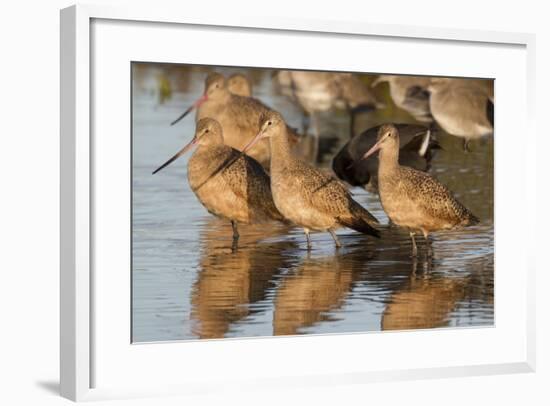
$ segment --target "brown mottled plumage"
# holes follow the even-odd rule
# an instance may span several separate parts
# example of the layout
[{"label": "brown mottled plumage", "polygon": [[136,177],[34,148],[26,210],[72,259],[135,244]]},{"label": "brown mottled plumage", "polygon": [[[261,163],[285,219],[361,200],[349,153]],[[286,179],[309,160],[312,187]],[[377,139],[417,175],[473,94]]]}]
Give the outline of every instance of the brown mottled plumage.
[{"label": "brown mottled plumage", "polygon": [[271,188],[275,205],[284,217],[303,228],[310,248],[309,230],[324,231],[331,233],[337,247],[341,246],[333,230],[345,226],[369,235],[379,236],[378,232],[373,226],[378,221],[365,209],[353,200],[346,188],[337,180],[322,173],[318,170],[291,155],[286,126],[280,114],[272,111],[262,116],[259,135],[245,148],[245,150],[261,139],[269,138],[272,156],[270,169],[271,183]]},{"label": "brown mottled plumage", "polygon": [[224,144],[222,128],[216,120],[209,118],[204,118],[198,121],[195,135],[191,142],[153,173],[159,171],[182,155],[194,145],[198,145],[197,149],[193,154],[188,163],[188,180],[191,188],[203,206],[211,213],[217,216],[231,221],[233,226],[234,240],[238,239],[237,223],[259,223],[273,220],[286,221],[276,208],[271,194],[269,177],[257,161]]},{"label": "brown mottled plumage", "polygon": [[227,87],[229,91],[233,94],[246,97],[251,97],[252,93],[252,86],[249,80],[245,75],[237,73],[230,76],[227,81]]},{"label": "brown mottled plumage", "polygon": [[[227,88],[226,80],[222,74],[212,73],[206,77],[204,95],[192,106],[171,124],[174,124],[189,113],[193,108],[197,108],[196,121],[208,117],[217,120],[222,127],[225,144],[236,149],[240,150],[257,134],[259,129],[258,125],[260,116],[272,110],[255,98],[236,95],[231,93]],[[246,153],[267,168],[269,165],[270,153],[268,141],[258,143]],[[297,139],[295,132],[294,143]]]},{"label": "brown mottled plumage", "polygon": [[[428,242],[428,234],[433,231],[458,228],[474,224],[480,221],[452,195],[448,188],[427,174],[409,167],[399,165],[399,133],[396,127],[392,125],[382,125],[379,130],[377,143],[365,154],[366,158],[380,149],[379,159],[378,180],[380,198],[383,208],[393,223],[410,229],[413,246],[413,257],[417,251],[414,236],[416,231],[421,231]],[[431,255],[431,250],[428,244],[428,254]]]}]

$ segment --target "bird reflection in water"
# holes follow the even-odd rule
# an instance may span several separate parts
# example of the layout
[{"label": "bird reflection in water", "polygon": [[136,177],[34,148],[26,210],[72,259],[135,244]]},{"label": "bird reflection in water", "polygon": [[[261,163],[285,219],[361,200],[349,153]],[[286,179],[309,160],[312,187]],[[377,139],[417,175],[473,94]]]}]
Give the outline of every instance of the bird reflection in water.
[{"label": "bird reflection in water", "polygon": [[[465,297],[465,288],[468,278],[464,277],[451,278],[453,277],[442,278],[432,277],[426,274],[417,274],[416,272],[411,274],[409,281],[399,290],[393,293],[382,315],[381,326],[382,330],[398,330],[442,327],[448,324],[448,315],[457,307],[457,303]],[[413,267],[416,267],[417,261],[413,258]]]},{"label": "bird reflection in water", "polygon": [[362,249],[357,249],[328,256],[315,257],[309,252],[304,259],[284,280],[277,290],[274,306],[273,335],[291,335],[304,333],[303,329],[318,323],[330,320],[334,318],[331,314],[342,307],[355,281],[359,279],[371,254],[363,245]]},{"label": "bird reflection in water", "polygon": [[[396,241],[406,240],[407,234],[392,226],[383,230],[383,239],[374,241],[363,236],[344,236],[346,249],[329,254],[323,248],[309,252],[300,248],[298,238],[289,241],[280,238],[288,229],[278,224],[246,227],[241,235],[242,244],[236,252],[227,243],[227,237],[231,232],[230,227],[217,219],[212,219],[203,227],[201,255],[198,278],[193,286],[191,315],[194,336],[208,339],[248,335],[241,330],[254,323],[254,316],[262,313],[272,319],[272,335],[287,335],[308,334],[312,328],[317,331],[321,325],[336,322],[344,315],[350,300],[365,302],[372,310],[372,315],[360,320],[349,331],[365,331],[365,326],[377,319],[381,330],[401,330],[449,326],[453,318],[478,318],[484,306],[492,306],[493,289],[492,278],[486,278],[493,267],[493,255],[473,256],[466,261],[461,260],[460,271],[452,271],[456,253],[444,239],[438,251],[444,253],[433,259],[428,257],[410,258],[407,251],[394,249]],[[328,237],[324,244],[331,245]],[[469,309],[471,303],[479,304]]]},{"label": "bird reflection in water", "polygon": [[209,339],[224,337],[235,323],[253,314],[253,304],[265,299],[268,289],[273,286],[273,279],[279,271],[287,266],[283,251],[291,248],[296,245],[291,241],[266,242],[269,238],[279,236],[287,230],[284,225],[270,224],[242,227],[238,251],[227,245],[227,240],[231,233],[231,227],[217,219],[210,219],[203,228],[198,278],[194,284],[192,292],[192,306],[191,317],[193,321],[193,332],[197,337]]},{"label": "bird reflection in water", "polygon": [[[493,284],[484,278],[484,271],[488,263],[487,258],[476,258],[468,263],[468,272],[433,274],[433,266],[431,258],[424,261],[418,261],[413,257],[411,265],[411,274],[408,280],[390,296],[381,318],[381,330],[400,330],[436,328],[449,326],[452,313],[456,311],[462,303],[484,302],[493,297]],[[492,267],[492,256],[490,261]]]}]

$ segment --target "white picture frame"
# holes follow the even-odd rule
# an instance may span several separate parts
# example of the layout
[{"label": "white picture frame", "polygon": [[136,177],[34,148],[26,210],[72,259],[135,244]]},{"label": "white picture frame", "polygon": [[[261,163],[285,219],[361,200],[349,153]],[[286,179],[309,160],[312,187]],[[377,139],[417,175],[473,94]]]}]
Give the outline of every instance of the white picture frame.
[{"label": "white picture frame", "polygon": [[[205,380],[149,388],[145,390],[129,387],[95,387],[94,367],[97,355],[93,335],[97,319],[92,315],[95,285],[94,268],[94,242],[91,236],[95,227],[92,204],[94,189],[92,134],[91,102],[93,82],[91,70],[93,53],[92,23],[99,20],[132,24],[140,22],[200,27],[215,27],[220,30],[242,27],[254,35],[255,30],[284,32],[288,36],[310,33],[318,35],[352,35],[358,37],[407,39],[411,41],[438,41],[464,45],[477,44],[516,46],[524,49],[526,70],[525,87],[526,113],[524,123],[528,137],[525,150],[536,148],[534,125],[534,90],[535,86],[534,55],[535,38],[533,34],[496,32],[376,24],[263,17],[251,19],[225,18],[213,15],[205,16],[192,16],[183,8],[169,10],[150,7],[113,8],[102,6],[76,5],[61,11],[61,234],[60,307],[61,395],[75,401],[117,396],[135,396],[166,393],[193,393],[210,388]],[[525,301],[520,308],[525,321],[520,348],[514,349],[525,356],[515,358],[513,362],[505,359],[488,363],[473,362],[459,366],[452,364],[435,367],[419,365],[398,369],[353,371],[333,373],[304,373],[299,380],[294,377],[261,378],[258,382],[243,377],[241,385],[265,385],[269,387],[300,384],[355,383],[384,380],[491,374],[535,371],[535,321],[534,248],[529,249],[526,243],[524,268],[525,276]],[[529,205],[526,240],[534,239],[535,195],[536,184],[526,176],[535,168],[525,159],[525,170],[518,176],[526,182],[525,204]],[[262,349],[269,344],[269,340],[241,340],[241,347],[261,342]],[[284,342],[292,346],[292,340],[305,340],[289,338]],[[496,131],[499,131],[498,114]]]}]

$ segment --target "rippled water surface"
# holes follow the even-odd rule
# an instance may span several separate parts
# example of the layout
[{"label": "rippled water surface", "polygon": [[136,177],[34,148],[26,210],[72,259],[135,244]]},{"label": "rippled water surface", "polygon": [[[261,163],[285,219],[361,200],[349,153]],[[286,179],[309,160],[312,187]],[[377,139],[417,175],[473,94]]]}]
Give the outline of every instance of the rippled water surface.
[{"label": "rippled water surface", "polygon": [[[133,104],[133,271],[132,335],[134,342],[211,338],[378,331],[382,330],[493,325],[494,316],[493,295],[494,260],[493,195],[493,139],[474,142],[471,153],[464,154],[461,139],[439,132],[438,139],[443,148],[435,154],[430,172],[454,191],[456,196],[482,220],[479,225],[459,231],[435,233],[432,237],[434,259],[429,263],[422,254],[416,261],[410,258],[410,241],[407,232],[389,225],[377,196],[358,188],[353,189],[354,197],[382,221],[382,239],[376,240],[347,229],[338,230],[338,235],[345,248],[336,251],[329,233],[313,234],[313,249],[308,252],[302,230],[279,225],[241,226],[238,251],[231,250],[231,227],[229,223],[215,218],[202,207],[188,186],[186,170],[187,155],[154,176],[150,173],[175,153],[194,135],[194,118],[188,117],[172,127],[168,124],[201,94],[206,70],[198,67],[189,68],[134,65]],[[280,111],[293,127],[301,126],[301,112],[273,86],[270,71],[225,68],[222,73],[245,72],[253,79],[255,96]],[[322,116],[322,133],[328,134],[321,146],[323,161],[319,166],[329,168],[331,158],[349,138],[348,119],[342,112]],[[366,115],[358,123],[363,129],[386,121],[414,122],[406,114],[389,105],[386,110]],[[422,253],[425,244],[419,238],[419,248]]]}]

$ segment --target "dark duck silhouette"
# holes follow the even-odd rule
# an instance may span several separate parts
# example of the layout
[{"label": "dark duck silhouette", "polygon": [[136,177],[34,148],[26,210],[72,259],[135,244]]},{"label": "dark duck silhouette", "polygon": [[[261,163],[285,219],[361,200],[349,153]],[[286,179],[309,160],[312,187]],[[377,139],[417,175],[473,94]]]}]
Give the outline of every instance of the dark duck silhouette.
[{"label": "dark duck silhouette", "polygon": [[[379,130],[381,126],[375,126],[354,137],[344,145],[334,158],[331,166],[337,177],[351,185],[362,187],[373,192],[377,192],[378,188],[377,175],[379,162],[376,157],[363,158],[364,154],[376,144]],[[435,150],[440,148],[438,142],[433,138],[434,130],[422,125],[410,124],[395,124],[400,134],[399,143],[400,152],[399,157],[399,163],[426,172],[429,168],[431,159]]]}]

